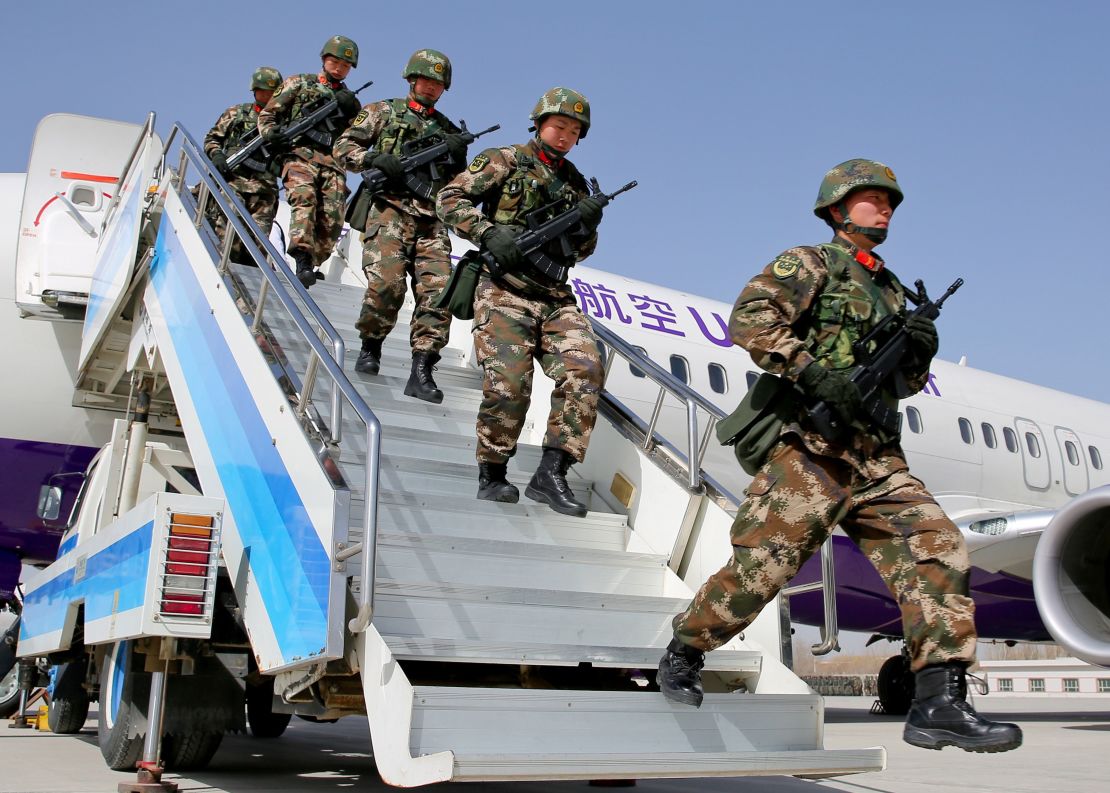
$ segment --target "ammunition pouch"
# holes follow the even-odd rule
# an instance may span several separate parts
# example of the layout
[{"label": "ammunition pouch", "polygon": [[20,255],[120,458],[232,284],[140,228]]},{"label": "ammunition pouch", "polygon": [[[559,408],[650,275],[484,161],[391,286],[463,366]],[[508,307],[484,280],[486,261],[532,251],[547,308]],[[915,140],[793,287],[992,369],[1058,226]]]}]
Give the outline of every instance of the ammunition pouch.
[{"label": "ammunition pouch", "polygon": [[365,231],[368,215],[371,207],[373,192],[366,188],[365,183],[361,183],[348,202],[345,213],[345,219],[352,228],[361,232]]},{"label": "ammunition pouch", "polygon": [[476,251],[469,251],[459,262],[453,270],[446,286],[433,303],[434,308],[446,309],[455,317],[465,320],[474,319],[474,298],[482,270],[483,263]]},{"label": "ammunition pouch", "polygon": [[763,373],[732,413],[717,424],[716,435],[721,445],[732,445],[737,460],[744,471],[753,477],[762,466],[768,454],[778,441],[782,428],[786,422],[796,420],[800,403],[792,382],[769,373]]}]

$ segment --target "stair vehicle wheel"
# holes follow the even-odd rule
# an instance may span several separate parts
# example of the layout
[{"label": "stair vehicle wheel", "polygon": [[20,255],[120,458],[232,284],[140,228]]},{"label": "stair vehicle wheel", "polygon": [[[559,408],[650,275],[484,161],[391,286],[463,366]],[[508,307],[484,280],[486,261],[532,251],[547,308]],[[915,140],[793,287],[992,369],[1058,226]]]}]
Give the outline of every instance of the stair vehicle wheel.
[{"label": "stair vehicle wheel", "polygon": [[914,676],[910,669],[908,660],[902,655],[889,657],[880,668],[878,679],[878,697],[885,713],[891,715],[904,715],[908,713],[914,696]]},{"label": "stair vehicle wheel", "polygon": [[165,735],[162,745],[162,761],[166,770],[175,772],[196,770],[206,768],[221,744],[224,733],[201,730],[179,735]]},{"label": "stair vehicle wheel", "polygon": [[7,718],[14,714],[18,708],[20,696],[18,685],[18,667],[13,665],[6,675],[0,680],[0,719]]},{"label": "stair vehicle wheel", "polygon": [[56,669],[52,693],[48,711],[48,724],[51,732],[58,734],[75,734],[81,731],[87,718],[90,704],[89,695],[84,685],[88,667],[88,661],[86,657],[79,660],[61,664]]},{"label": "stair vehicle wheel", "polygon": [[246,690],[246,699],[247,721],[252,735],[257,738],[275,738],[282,735],[290,722],[292,714],[286,713],[276,713],[272,710],[274,691],[274,677],[263,677],[263,682],[257,685],[248,684]]},{"label": "stair vehicle wheel", "polygon": [[108,768],[118,771],[133,770],[142,756],[146,725],[146,714],[149,698],[151,675],[141,670],[141,661],[134,652],[130,641],[124,641],[109,647],[100,669],[100,691],[98,721],[98,743]]}]

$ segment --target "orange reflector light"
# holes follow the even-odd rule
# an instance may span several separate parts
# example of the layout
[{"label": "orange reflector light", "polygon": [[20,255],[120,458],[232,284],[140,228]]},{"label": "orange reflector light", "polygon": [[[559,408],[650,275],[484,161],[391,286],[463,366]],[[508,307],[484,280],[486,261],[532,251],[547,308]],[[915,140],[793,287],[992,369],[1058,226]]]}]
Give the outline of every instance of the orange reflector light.
[{"label": "orange reflector light", "polygon": [[181,513],[171,513],[171,523],[177,525],[182,525],[212,527],[214,524],[214,517],[210,515],[197,515]]}]

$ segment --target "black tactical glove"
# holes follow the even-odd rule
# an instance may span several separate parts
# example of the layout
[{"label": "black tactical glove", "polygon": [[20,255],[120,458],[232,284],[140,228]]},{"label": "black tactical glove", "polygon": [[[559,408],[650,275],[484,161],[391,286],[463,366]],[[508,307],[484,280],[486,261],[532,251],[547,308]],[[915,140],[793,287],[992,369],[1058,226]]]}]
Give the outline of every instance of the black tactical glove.
[{"label": "black tactical glove", "polygon": [[226,177],[230,175],[230,170],[227,163],[227,158],[223,151],[217,150],[208,156],[210,160],[218,172],[222,175]]},{"label": "black tactical glove", "polygon": [[861,413],[862,405],[862,396],[857,386],[851,382],[845,373],[828,369],[815,362],[807,366],[800,375],[797,381],[803,392],[815,403],[824,401],[845,423],[849,423]]},{"label": "black tactical glove", "polygon": [[335,91],[335,98],[341,111],[346,119],[354,118],[361,111],[361,104],[354,92],[348,89],[344,88]]},{"label": "black tactical glove", "polygon": [[392,154],[386,153],[375,153],[371,152],[364,161],[364,166],[377,169],[381,171],[390,182],[397,182],[404,176],[404,168],[400,158]]},{"label": "black tactical glove", "polygon": [[444,137],[444,141],[446,145],[451,158],[457,161],[465,161],[468,144],[467,140],[467,136],[461,133],[449,134]]},{"label": "black tactical glove", "polygon": [[481,240],[483,245],[500,265],[507,271],[514,271],[520,269],[524,262],[524,255],[517,244],[511,227],[504,225],[495,225],[484,233]]},{"label": "black tactical glove", "polygon": [[937,353],[939,346],[939,339],[934,321],[925,316],[912,314],[906,319],[905,327],[910,340],[910,351],[916,364],[927,365]]},{"label": "black tactical glove", "polygon": [[603,212],[603,206],[599,200],[589,197],[579,201],[577,207],[580,211],[582,223],[592,232],[596,230],[601,221]]},{"label": "black tactical glove", "polygon": [[260,136],[268,150],[273,155],[279,154],[287,151],[290,147],[290,143],[284,133],[280,128],[275,127],[269,129],[265,132],[261,132]]}]

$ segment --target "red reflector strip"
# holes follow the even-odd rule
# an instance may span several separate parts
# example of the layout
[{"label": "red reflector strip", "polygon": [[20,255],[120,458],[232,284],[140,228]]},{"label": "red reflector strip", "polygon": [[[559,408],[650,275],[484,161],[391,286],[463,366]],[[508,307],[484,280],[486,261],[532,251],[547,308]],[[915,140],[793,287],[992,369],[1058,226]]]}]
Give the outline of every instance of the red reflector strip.
[{"label": "red reflector strip", "polygon": [[102,183],[114,184],[118,181],[117,177],[113,176],[90,174],[81,172],[63,171],[60,172],[61,178],[68,179],[88,181]]},{"label": "red reflector strip", "polygon": [[203,577],[207,575],[207,565],[188,564],[177,562],[167,562],[166,567],[166,572],[173,575],[185,575]]},{"label": "red reflector strip", "polygon": [[205,552],[200,552],[185,550],[171,550],[167,552],[167,557],[170,562],[184,562],[197,565],[202,565],[207,569],[208,559],[208,554]]},{"label": "red reflector strip", "polygon": [[161,605],[161,612],[167,614],[196,615],[203,615],[204,607],[203,603],[186,603],[163,601]]},{"label": "red reflector strip", "polygon": [[169,548],[187,551],[201,551],[206,553],[209,551],[211,544],[210,540],[204,539],[192,539],[177,537],[170,537],[168,542]]}]

